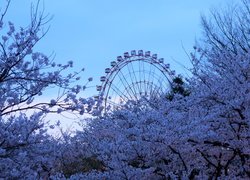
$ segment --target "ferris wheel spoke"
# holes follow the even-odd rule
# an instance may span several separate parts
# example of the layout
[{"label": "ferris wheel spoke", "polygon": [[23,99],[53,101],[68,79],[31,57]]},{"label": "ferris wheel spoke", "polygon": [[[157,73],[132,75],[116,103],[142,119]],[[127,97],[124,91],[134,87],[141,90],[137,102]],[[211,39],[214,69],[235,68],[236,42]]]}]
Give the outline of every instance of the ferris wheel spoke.
[{"label": "ferris wheel spoke", "polygon": [[109,100],[106,101],[111,105],[118,107],[121,106],[119,104]]},{"label": "ferris wheel spoke", "polygon": [[149,91],[151,97],[153,94],[153,84],[151,82],[149,85]]},{"label": "ferris wheel spoke", "polygon": [[113,84],[110,86],[111,89],[119,95],[120,95],[120,98],[125,102],[130,99],[117,87]]},{"label": "ferris wheel spoke", "polygon": [[138,99],[137,100],[136,94],[136,90],[133,85],[130,89],[130,85],[127,79],[123,73],[124,72],[120,71],[122,76],[125,81],[127,85],[127,89],[126,86],[124,86],[126,91],[128,92],[130,92],[126,90],[129,89],[133,96],[133,97],[131,95],[132,100],[134,98],[136,98],[137,101]]},{"label": "ferris wheel spoke", "polygon": [[[152,83],[152,94],[154,95],[159,94],[160,95],[159,89],[160,90],[162,91],[162,88],[159,87],[162,87],[162,82],[163,82],[162,78],[159,77],[159,80],[158,78],[157,83],[159,83],[159,84],[157,87],[156,84],[153,88],[154,83]],[[153,73],[154,77],[156,76],[157,77],[159,76],[157,74]]]},{"label": "ferris wheel spoke", "polygon": [[145,74],[146,72],[144,67],[145,63],[142,63],[143,71],[144,72],[143,75],[143,81],[144,81],[143,85],[144,87],[143,88],[145,91],[146,94],[146,87],[145,80],[146,82]]},{"label": "ferris wheel spoke", "polygon": [[157,94],[158,92],[158,87],[156,85],[152,87],[152,95],[155,96],[159,94]]},{"label": "ferris wheel spoke", "polygon": [[[130,89],[131,91],[132,87],[134,90],[134,85],[132,84],[130,85],[127,87],[126,87],[124,91],[129,91],[126,89]],[[137,92],[133,93],[133,98],[130,100],[138,100],[136,93]]]},{"label": "ferris wheel spoke", "polygon": [[[134,74],[135,82],[138,82],[135,72],[133,65],[133,63],[129,63],[129,64],[131,68],[133,76]],[[138,90],[140,93],[140,88],[138,84],[137,85]],[[140,61],[140,60],[139,59],[139,61]]]},{"label": "ferris wheel spoke", "polygon": [[[126,89],[127,85],[130,85],[126,82],[123,81],[126,81],[126,78],[123,77],[122,79],[120,76],[120,74],[118,74],[119,79],[121,83],[122,83],[125,88],[125,89],[128,95],[129,96],[131,96],[129,97],[133,99],[133,97],[130,93],[129,88],[127,88]],[[125,83],[126,83],[126,84],[125,85]],[[132,93],[133,93],[133,92],[132,91]],[[125,93],[124,92],[124,94],[125,94]]]},{"label": "ferris wheel spoke", "polygon": [[[148,75],[147,81],[150,82],[150,78],[152,70],[152,67],[150,63],[150,69]],[[151,91],[151,84],[149,83],[147,87],[147,92],[148,90],[150,93],[151,94],[151,93],[150,90]]]},{"label": "ferris wheel spoke", "polygon": [[[134,81],[132,75],[132,73],[131,73],[129,68],[128,67],[127,65],[128,72],[129,70],[129,76],[132,83]],[[137,91],[135,87],[133,86],[132,86],[134,91],[134,95],[137,100],[138,100],[136,94]]]},{"label": "ferris wheel spoke", "polygon": [[155,86],[152,91],[152,93],[153,97],[157,97],[155,96],[162,94],[158,91],[160,90],[159,87]]},{"label": "ferris wheel spoke", "polygon": [[144,81],[145,94],[147,97],[148,95],[148,90],[147,89],[148,83],[146,79],[144,79],[143,83]]},{"label": "ferris wheel spoke", "polygon": [[151,79],[152,84],[156,84],[154,82],[156,74],[155,73],[155,68],[153,68],[152,77],[151,75],[152,81]]},{"label": "ferris wheel spoke", "polygon": [[[152,72],[152,77],[151,75],[152,78],[151,83],[152,81],[152,85],[157,84],[155,81],[157,78],[157,82],[159,82],[158,76],[155,72],[155,67]],[[154,94],[154,91],[153,92]]]},{"label": "ferris wheel spoke", "polygon": [[139,82],[140,92],[139,93],[143,92],[142,91],[141,77],[141,61],[137,61],[139,62],[139,80],[140,84]]},{"label": "ferris wheel spoke", "polygon": [[163,85],[163,81],[162,77],[159,77],[158,81],[159,85],[159,87],[163,87],[163,86],[162,83]]}]

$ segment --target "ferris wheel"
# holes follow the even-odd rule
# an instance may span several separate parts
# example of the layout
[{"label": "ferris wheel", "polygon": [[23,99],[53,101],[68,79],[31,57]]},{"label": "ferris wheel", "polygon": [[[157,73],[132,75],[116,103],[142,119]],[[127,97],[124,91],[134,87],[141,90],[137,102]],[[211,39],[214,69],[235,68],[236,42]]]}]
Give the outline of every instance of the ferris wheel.
[{"label": "ferris wheel", "polygon": [[106,111],[117,109],[129,101],[137,101],[143,98],[149,99],[159,97],[168,92],[171,88],[172,81],[175,75],[175,71],[170,71],[170,64],[165,64],[163,58],[157,58],[157,54],[153,54],[149,51],[143,52],[143,50],[136,51],[132,49],[131,53],[125,52],[123,56],[118,56],[116,60],[111,62],[111,66],[105,69],[105,76],[100,76],[101,85],[96,86],[99,93],[99,95],[95,97],[97,101],[97,106]]}]

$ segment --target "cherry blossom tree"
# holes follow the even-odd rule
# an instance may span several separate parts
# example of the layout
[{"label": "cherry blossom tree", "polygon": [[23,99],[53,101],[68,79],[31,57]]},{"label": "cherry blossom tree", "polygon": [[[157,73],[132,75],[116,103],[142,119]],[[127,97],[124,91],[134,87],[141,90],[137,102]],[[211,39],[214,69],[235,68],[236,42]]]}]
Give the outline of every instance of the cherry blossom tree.
[{"label": "cherry blossom tree", "polygon": [[[66,110],[71,110],[73,111],[78,110],[82,113],[84,113],[84,106],[88,103],[86,99],[81,98],[77,98],[77,94],[85,88],[85,87],[79,85],[71,86],[80,79],[80,71],[66,74],[66,70],[73,67],[73,61],[70,61],[66,64],[57,64],[47,56],[40,52],[33,52],[34,47],[47,33],[46,25],[50,19],[44,15],[44,11],[39,11],[39,0],[37,6],[33,8],[30,25],[26,28],[17,29],[12,22],[4,23],[4,17],[7,11],[11,1],[7,1],[6,8],[3,10],[0,21],[0,30],[4,32],[3,26],[7,28],[7,34],[1,36],[0,49],[1,54],[0,59],[0,83],[1,87],[0,92],[0,113],[2,116],[21,111],[30,109],[34,109],[46,112],[57,112],[59,113]],[[43,92],[49,88],[56,88],[60,89],[58,96],[53,99],[49,102],[34,102],[35,97],[42,96]]]},{"label": "cherry blossom tree", "polygon": [[[124,109],[113,112],[101,118],[93,119],[88,123],[88,127],[76,135],[80,142],[88,147],[82,148],[89,154],[85,157],[94,157],[103,164],[104,168],[82,173],[80,171],[71,177],[93,178],[128,179],[176,179],[181,178],[192,179],[196,178],[201,179],[244,179],[249,178],[250,166],[250,130],[249,132],[250,115],[249,73],[250,65],[249,54],[234,55],[233,57],[227,50],[220,56],[211,56],[208,63],[200,68],[200,73],[196,72],[189,82],[190,93],[187,97],[180,94],[175,94],[171,100],[164,99],[160,104],[159,101],[156,109],[145,106],[128,106]],[[223,69],[216,66],[222,63],[224,64]]]},{"label": "cherry blossom tree", "polygon": [[233,14],[213,13],[210,21],[202,19],[205,35],[203,41],[194,47],[194,51],[191,55],[193,66],[192,70],[193,76],[187,80],[188,84],[188,94],[179,93],[177,82],[176,92],[166,99],[161,98],[155,108],[144,106],[142,101],[142,106],[128,104],[125,108],[95,119],[91,120],[82,132],[78,132],[75,138],[87,147],[83,148],[88,153],[87,157],[94,157],[103,164],[104,168],[86,172],[72,175],[73,178],[78,177],[89,179],[193,179],[250,179],[250,89],[250,68],[249,41],[247,37],[248,33],[249,6],[248,1],[242,1],[242,6],[238,5]]},{"label": "cherry blossom tree", "polygon": [[250,68],[249,49],[249,20],[250,16],[249,9],[249,1],[242,0],[241,4],[223,13],[213,12],[211,20],[202,19],[205,36],[200,46],[195,47],[196,52],[192,55],[194,67],[193,71],[195,80],[192,80],[192,84],[196,82],[195,88],[193,93],[196,97],[196,101],[191,101],[190,106],[195,105],[196,111],[199,115],[198,117],[201,121],[199,122],[200,126],[208,126],[207,133],[210,135],[201,141],[193,141],[193,144],[196,149],[205,160],[205,163],[213,177],[217,178],[223,176],[234,178],[250,178],[250,154],[249,150],[250,144],[250,136],[249,127],[250,119],[249,114],[250,110],[249,97]]},{"label": "cherry blossom tree", "polygon": [[[46,178],[55,173],[60,155],[60,149],[63,149],[64,144],[48,135],[47,130],[54,127],[52,124],[49,128],[43,118],[49,113],[61,113],[65,111],[78,112],[82,114],[86,111],[85,107],[91,108],[93,101],[92,99],[79,98],[78,95],[86,86],[75,85],[80,78],[80,71],[67,74],[73,66],[73,62],[71,61],[64,65],[55,63],[52,59],[40,52],[35,52],[34,47],[48,32],[46,26],[50,19],[44,15],[44,10],[39,10],[39,2],[32,8],[31,17],[31,21],[28,27],[16,27],[13,22],[5,22],[5,16],[12,1],[6,0],[6,6],[1,8],[0,25],[1,38],[0,43],[0,173],[0,178],[14,178],[23,179]],[[48,89],[53,88],[58,89],[58,95],[48,102],[40,102],[35,99],[40,96]],[[89,77],[89,81],[93,80]]]},{"label": "cherry blossom tree", "polygon": [[217,51],[222,51],[226,49],[231,53],[235,54],[244,53],[248,53],[250,45],[249,42],[249,31],[250,25],[249,27],[250,17],[250,4],[248,0],[242,0],[235,4],[232,5],[222,12],[222,10],[216,10],[211,11],[211,18],[207,18],[206,16],[202,16],[201,21],[204,35],[202,40],[205,44],[206,49]]},{"label": "cherry blossom tree", "polygon": [[12,116],[6,120],[0,119],[0,170],[1,172],[0,177],[4,179],[7,178],[28,179],[49,177],[53,173],[56,166],[56,159],[60,154],[58,142],[46,133],[47,131],[44,124],[41,120],[42,113],[37,113],[28,118],[24,113],[18,116],[19,117]]}]

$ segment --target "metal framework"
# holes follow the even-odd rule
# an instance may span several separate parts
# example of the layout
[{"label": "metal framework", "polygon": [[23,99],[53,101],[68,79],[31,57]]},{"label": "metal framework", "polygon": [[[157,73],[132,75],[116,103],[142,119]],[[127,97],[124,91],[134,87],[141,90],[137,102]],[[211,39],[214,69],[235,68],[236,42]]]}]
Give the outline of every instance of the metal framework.
[{"label": "metal framework", "polygon": [[134,100],[137,101],[143,97],[149,98],[161,96],[163,94],[167,92],[171,89],[171,83],[174,76],[175,72],[169,69],[170,65],[164,63],[164,58],[157,58],[157,54],[151,55],[150,51],[143,52],[143,50],[136,51],[132,50],[130,54],[126,51],[123,56],[118,56],[116,61],[111,61],[111,67],[105,69],[106,76],[100,77],[101,85],[97,86],[97,90],[99,93],[99,95],[95,97],[98,103],[98,106],[103,108],[105,112],[111,110],[118,108],[123,104],[130,100]]}]

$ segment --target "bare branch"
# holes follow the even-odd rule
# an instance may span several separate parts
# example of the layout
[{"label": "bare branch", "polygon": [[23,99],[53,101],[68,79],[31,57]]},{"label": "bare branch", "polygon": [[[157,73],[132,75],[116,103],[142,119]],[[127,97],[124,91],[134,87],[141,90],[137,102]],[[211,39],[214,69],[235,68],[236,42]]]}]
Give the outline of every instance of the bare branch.
[{"label": "bare branch", "polygon": [[3,19],[6,14],[8,9],[10,5],[11,0],[7,0],[7,5],[6,5],[4,10],[1,16],[0,21],[1,22],[3,22]]}]

